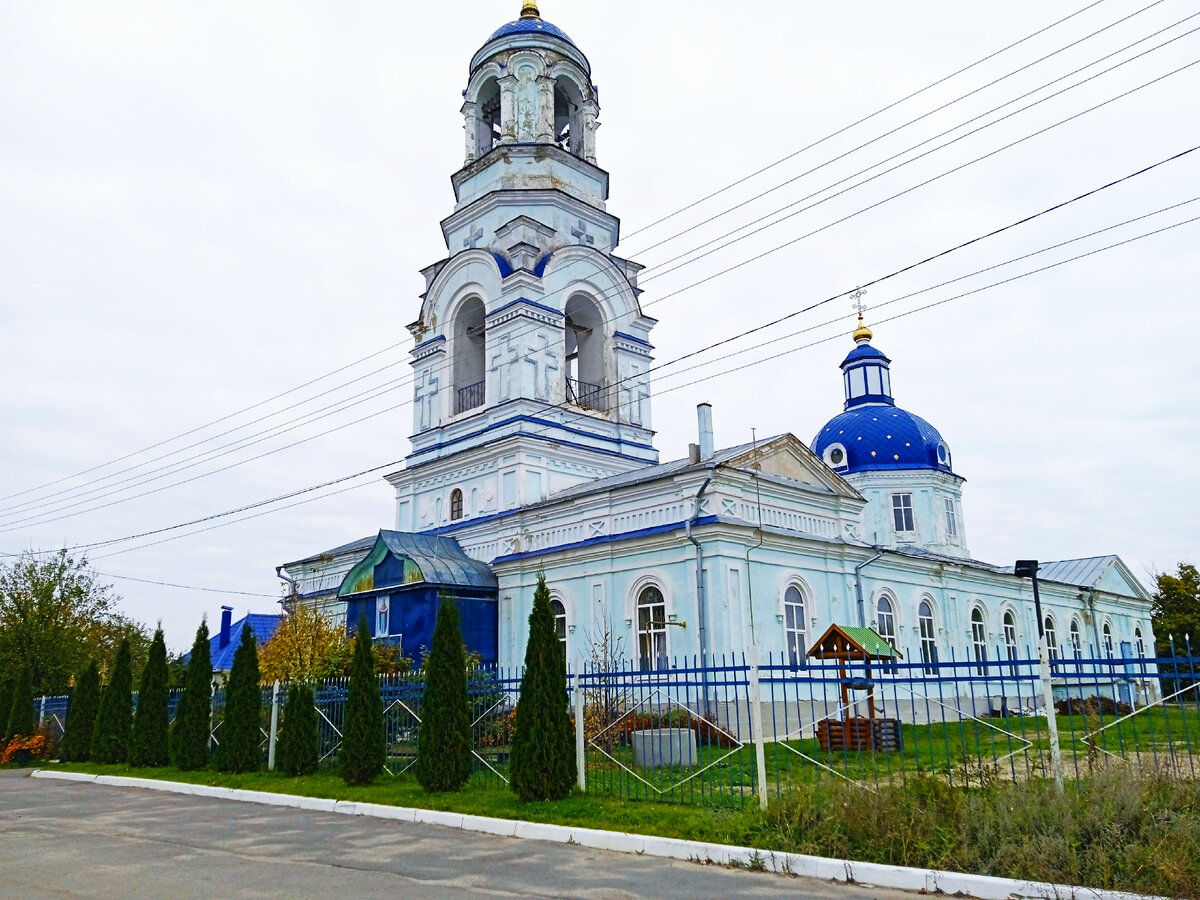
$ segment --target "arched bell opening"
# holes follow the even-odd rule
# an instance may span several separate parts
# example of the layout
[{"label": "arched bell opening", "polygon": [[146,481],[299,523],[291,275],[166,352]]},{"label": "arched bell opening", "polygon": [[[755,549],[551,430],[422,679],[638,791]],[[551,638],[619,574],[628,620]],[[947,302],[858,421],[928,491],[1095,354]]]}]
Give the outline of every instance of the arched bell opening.
[{"label": "arched bell opening", "polygon": [[498,80],[490,78],[481,86],[477,96],[475,110],[475,158],[481,157],[500,144],[502,135],[501,96]]},{"label": "arched bell opening", "polygon": [[603,412],[609,408],[606,393],[604,316],[598,304],[586,295],[575,295],[566,303],[564,336],[565,346],[566,397],[568,402],[578,406]]},{"label": "arched bell opening", "polygon": [[478,297],[472,297],[461,305],[454,319],[453,336],[453,348],[454,415],[485,404],[485,310],[483,302]]},{"label": "arched bell opening", "polygon": [[577,156],[583,157],[583,135],[584,131],[583,100],[580,90],[571,79],[561,76],[555,81],[554,94],[554,141],[560,148]]}]

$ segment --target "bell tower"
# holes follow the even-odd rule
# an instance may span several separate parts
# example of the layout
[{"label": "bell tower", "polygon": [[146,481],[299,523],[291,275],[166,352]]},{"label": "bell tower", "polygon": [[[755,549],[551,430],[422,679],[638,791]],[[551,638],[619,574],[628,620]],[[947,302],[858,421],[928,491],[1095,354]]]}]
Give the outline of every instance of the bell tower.
[{"label": "bell tower", "polygon": [[418,318],[408,327],[417,342],[411,353],[414,381],[412,450],[403,469],[387,476],[397,491],[397,530],[418,532],[439,529],[533,503],[572,485],[657,462],[650,417],[651,318],[641,313],[637,278],[642,266],[614,255],[620,222],[606,211],[608,173],[596,165],[597,93],[587,58],[564,31],[541,17],[536,3],[526,0],[519,18],[498,28],[471,59],[462,108],[466,143],[464,166],[451,177],[456,206],[441,225],[449,256],[422,270],[426,283]]}]

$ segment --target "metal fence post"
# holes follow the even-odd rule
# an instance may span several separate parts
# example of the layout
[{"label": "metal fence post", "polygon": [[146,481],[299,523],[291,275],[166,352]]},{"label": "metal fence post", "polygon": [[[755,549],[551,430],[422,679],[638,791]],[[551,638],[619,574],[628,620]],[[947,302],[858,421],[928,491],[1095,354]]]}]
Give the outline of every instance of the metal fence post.
[{"label": "metal fence post", "polygon": [[1064,784],[1063,765],[1051,679],[1048,651],[1048,640],[1044,631],[1039,638],[1039,665],[1043,697],[1045,705],[1050,744],[1052,768],[1056,789],[1060,795],[1064,793]]},{"label": "metal fence post", "polygon": [[749,647],[749,658],[748,681],[752,736],[754,742],[758,792],[760,809],[766,810],[768,804],[762,710],[757,648],[754,644]]},{"label": "metal fence post", "polygon": [[274,771],[275,767],[277,734],[278,730],[279,708],[279,693],[280,681],[276,679],[273,685],[268,746],[268,770]]},{"label": "metal fence post", "polygon": [[38,719],[38,727],[39,729],[44,725],[45,715],[46,697],[44,694],[40,699]]},{"label": "metal fence post", "polygon": [[586,759],[585,736],[584,707],[584,699],[579,673],[574,676],[574,686],[573,699],[575,719],[575,744],[577,768],[577,783],[580,791],[586,791]]}]

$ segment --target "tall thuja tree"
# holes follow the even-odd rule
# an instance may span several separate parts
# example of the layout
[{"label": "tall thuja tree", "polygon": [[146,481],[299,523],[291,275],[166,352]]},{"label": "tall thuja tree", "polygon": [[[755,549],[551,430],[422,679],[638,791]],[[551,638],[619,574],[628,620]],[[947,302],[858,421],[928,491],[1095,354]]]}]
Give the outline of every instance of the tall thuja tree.
[{"label": "tall thuja tree", "polygon": [[7,741],[7,725],[12,706],[14,687],[13,680],[4,673],[0,673],[0,743]]},{"label": "tall thuja tree", "polygon": [[577,775],[573,730],[569,714],[564,651],[555,631],[555,618],[544,572],[539,571],[532,610],[529,617],[529,634],[511,747],[510,766],[511,788],[523,801],[560,799],[569,793]]},{"label": "tall thuja tree", "polygon": [[187,668],[183,689],[170,732],[170,761],[181,770],[203,769],[207,765],[210,734],[212,692],[212,671],[208,628],[203,620],[197,631]]},{"label": "tall thuja tree", "polygon": [[339,759],[343,779],[348,785],[368,785],[382,772],[386,754],[386,737],[384,731],[382,704],[375,668],[367,622],[365,616],[359,620],[354,646],[353,660],[347,695],[344,729]]},{"label": "tall thuja tree", "polygon": [[101,690],[98,666],[94,659],[77,678],[68,709],[65,731],[60,748],[60,755],[63,760],[69,762],[82,762],[90,759],[90,746],[98,710]]},{"label": "tall thuja tree", "polygon": [[137,704],[130,739],[128,761],[131,766],[159,767],[169,763],[168,733],[168,711],[169,699],[167,654],[162,630],[160,626],[155,632],[139,685]]},{"label": "tall thuja tree", "polygon": [[130,644],[127,638],[121,642],[110,678],[102,690],[90,749],[91,761],[105,763],[120,763],[126,761],[132,721],[132,661]]},{"label": "tall thuja tree", "polygon": [[214,754],[214,761],[220,771],[241,772],[256,771],[262,767],[261,739],[262,703],[256,638],[248,622],[243,627],[239,646],[235,654],[225,694],[224,719],[218,744]]},{"label": "tall thuja tree", "polygon": [[32,677],[30,666],[25,664],[21,669],[13,690],[9,708],[5,711],[6,725],[4,736],[7,741],[17,736],[29,737],[34,729]]},{"label": "tall thuja tree", "polygon": [[425,671],[425,691],[421,709],[418,749],[414,769],[419,782],[427,791],[444,791],[459,790],[469,779],[471,772],[471,723],[466,675],[466,656],[461,634],[457,604],[451,596],[443,593]]},{"label": "tall thuja tree", "polygon": [[293,683],[289,688],[278,743],[276,761],[277,769],[295,776],[311,774],[318,767],[319,743],[318,722],[313,689],[309,684]]}]

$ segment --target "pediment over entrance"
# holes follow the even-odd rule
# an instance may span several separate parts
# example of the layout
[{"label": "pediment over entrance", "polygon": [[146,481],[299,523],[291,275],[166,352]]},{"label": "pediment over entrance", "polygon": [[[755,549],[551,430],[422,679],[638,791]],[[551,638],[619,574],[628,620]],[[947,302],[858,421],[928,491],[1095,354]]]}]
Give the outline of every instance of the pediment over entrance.
[{"label": "pediment over entrance", "polygon": [[848,483],[830,469],[801,441],[794,435],[787,433],[767,441],[730,459],[726,464],[730,467],[751,470],[825,488],[839,495],[861,500],[861,495]]}]

